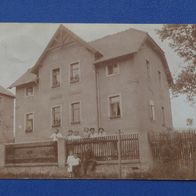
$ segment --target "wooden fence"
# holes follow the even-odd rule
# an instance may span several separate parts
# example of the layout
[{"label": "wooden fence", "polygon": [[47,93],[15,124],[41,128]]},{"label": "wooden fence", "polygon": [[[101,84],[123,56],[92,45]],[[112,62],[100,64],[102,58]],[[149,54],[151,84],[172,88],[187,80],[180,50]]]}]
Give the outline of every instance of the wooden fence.
[{"label": "wooden fence", "polygon": [[168,161],[175,163],[180,167],[195,167],[196,151],[196,131],[191,131],[187,132],[184,132],[154,133],[149,134],[149,140],[151,145],[152,153],[155,162],[156,161],[160,161],[164,159],[168,159]]},{"label": "wooden fence", "polygon": [[[106,136],[105,137],[89,138],[69,141],[66,141],[65,145],[66,151],[66,155],[71,151],[78,154],[79,154],[80,157],[84,152],[87,145],[88,146],[92,149],[93,153],[94,154],[97,161],[116,160],[120,159],[119,158],[119,154],[120,152],[121,159],[124,160],[128,160],[139,159],[139,141],[138,134],[130,134],[126,135],[120,135],[120,138],[118,135]],[[120,148],[118,151],[118,142],[120,142]]]},{"label": "wooden fence", "polygon": [[[35,164],[40,163],[38,164],[51,163],[58,163],[59,156],[61,160],[63,156],[65,161],[70,150],[76,153],[80,156],[84,153],[86,146],[90,146],[97,161],[119,160],[119,155],[122,160],[128,160],[139,159],[139,141],[138,134],[131,134],[127,135],[118,135],[108,136],[93,138],[79,139],[70,141],[66,140],[62,144],[65,145],[60,147],[58,142],[48,141],[30,143],[12,144],[5,144],[5,165],[14,164],[27,164],[31,163]],[[65,155],[64,153],[62,156],[60,148],[64,148]]]}]

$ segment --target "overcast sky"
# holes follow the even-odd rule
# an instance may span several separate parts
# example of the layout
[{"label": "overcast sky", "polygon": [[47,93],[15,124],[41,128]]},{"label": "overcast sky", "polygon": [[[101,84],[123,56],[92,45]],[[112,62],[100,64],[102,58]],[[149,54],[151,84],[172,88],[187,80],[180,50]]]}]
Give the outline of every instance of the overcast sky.
[{"label": "overcast sky", "polygon": [[[59,25],[60,24],[11,24],[1,23],[0,26],[0,85],[7,87],[12,83],[19,77],[29,68],[33,66],[39,57]],[[180,68],[183,64],[183,62],[168,45],[168,42],[161,42],[161,41],[156,34],[155,29],[159,29],[161,25],[123,24],[113,25],[115,24],[63,24],[86,41],[90,41],[101,37],[106,35],[111,34],[130,28],[130,27],[142,30],[148,32],[151,36],[158,44],[164,51],[172,74],[173,75],[179,72]],[[178,128],[182,128],[186,127],[186,118],[193,118],[194,120],[193,127],[196,128],[196,107],[190,106],[183,95],[178,98],[171,98],[173,121],[174,127]]]}]

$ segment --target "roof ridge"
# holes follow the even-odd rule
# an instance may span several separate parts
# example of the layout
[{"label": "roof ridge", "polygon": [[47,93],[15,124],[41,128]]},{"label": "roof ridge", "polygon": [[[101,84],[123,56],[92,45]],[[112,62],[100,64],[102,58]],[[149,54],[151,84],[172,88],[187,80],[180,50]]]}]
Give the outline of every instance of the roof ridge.
[{"label": "roof ridge", "polygon": [[106,35],[97,39],[89,41],[88,42],[88,43],[92,43],[100,40],[105,38],[120,34],[126,32],[131,31],[129,30],[139,31],[137,32],[148,34],[146,33],[148,32],[144,31],[130,27],[131,28],[126,29],[122,31],[120,31]]}]

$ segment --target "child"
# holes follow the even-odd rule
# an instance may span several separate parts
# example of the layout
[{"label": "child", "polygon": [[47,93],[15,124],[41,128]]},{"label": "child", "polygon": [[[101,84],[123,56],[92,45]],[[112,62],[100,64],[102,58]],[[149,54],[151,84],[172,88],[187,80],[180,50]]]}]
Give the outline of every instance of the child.
[{"label": "child", "polygon": [[74,158],[73,171],[73,176],[76,177],[80,176],[80,167],[81,161],[78,155],[79,154],[74,154]]},{"label": "child", "polygon": [[73,176],[73,167],[75,160],[75,158],[72,151],[70,151],[68,156],[67,161],[68,169],[67,170],[69,174],[69,177],[72,178]]}]

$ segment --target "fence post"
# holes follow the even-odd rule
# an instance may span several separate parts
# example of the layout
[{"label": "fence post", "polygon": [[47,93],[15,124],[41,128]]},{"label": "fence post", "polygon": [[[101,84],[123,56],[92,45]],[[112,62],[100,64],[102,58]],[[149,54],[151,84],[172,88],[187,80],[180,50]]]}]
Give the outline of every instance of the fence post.
[{"label": "fence post", "polygon": [[66,158],[65,155],[65,140],[62,138],[58,138],[57,145],[57,150],[58,162],[58,166],[61,167],[65,167]]},{"label": "fence post", "polygon": [[0,167],[4,167],[5,165],[5,145],[1,144],[0,147]]},{"label": "fence post", "polygon": [[150,144],[148,136],[148,133],[144,132],[140,132],[142,133],[139,133],[139,152],[141,167],[142,172],[147,171],[153,167],[153,158]]},{"label": "fence post", "polygon": [[118,150],[118,163],[119,175],[119,179],[123,178],[122,177],[122,173],[121,162],[121,131],[119,128],[118,135],[118,141],[117,142],[118,146],[117,144]]}]

